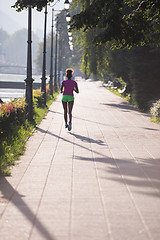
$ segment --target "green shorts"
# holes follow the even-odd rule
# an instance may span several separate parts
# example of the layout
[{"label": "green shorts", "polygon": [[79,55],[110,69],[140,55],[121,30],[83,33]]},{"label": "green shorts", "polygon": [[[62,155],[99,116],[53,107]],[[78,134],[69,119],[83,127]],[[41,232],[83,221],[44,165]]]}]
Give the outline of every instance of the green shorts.
[{"label": "green shorts", "polygon": [[63,95],[62,100],[64,102],[69,102],[74,101],[74,96],[68,95]]}]

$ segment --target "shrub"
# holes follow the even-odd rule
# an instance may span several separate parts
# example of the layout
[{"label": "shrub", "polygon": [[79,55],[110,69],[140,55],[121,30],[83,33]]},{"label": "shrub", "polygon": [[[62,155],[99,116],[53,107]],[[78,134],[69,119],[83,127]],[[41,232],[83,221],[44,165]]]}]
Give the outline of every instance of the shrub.
[{"label": "shrub", "polygon": [[134,102],[139,109],[143,111],[148,112],[150,109],[149,103],[155,99],[160,99],[160,82],[159,78],[160,74],[159,62],[160,56],[160,48],[151,46],[145,46],[143,47],[135,47],[131,49],[120,49],[112,51],[110,55],[110,71],[117,77],[121,77],[125,82],[129,82],[130,86],[130,93],[132,102]]},{"label": "shrub", "polygon": [[33,90],[33,100],[34,112],[33,110],[34,117],[34,121],[29,123],[26,117],[26,106],[25,99],[17,99],[13,100],[8,103],[3,103],[0,108],[0,175],[10,175],[10,166],[14,165],[20,155],[22,155],[25,149],[25,144],[27,137],[31,135],[32,130],[39,124],[44,117],[48,110],[48,108],[55,98],[58,93],[54,92],[53,96],[49,95],[48,87],[47,85],[46,92],[47,106],[41,105],[38,103],[36,97],[38,97],[41,103],[43,96],[40,90]]},{"label": "shrub", "polygon": [[26,104],[24,98],[22,99],[15,99],[11,101],[8,103],[3,103],[1,107],[0,108],[0,129],[1,141],[5,135],[9,133],[7,132],[12,132],[14,127],[14,126],[18,126],[22,125],[25,119],[25,110]]},{"label": "shrub", "polygon": [[153,105],[150,110],[152,117],[157,118],[160,120],[160,99],[158,100],[154,103],[153,104]]}]

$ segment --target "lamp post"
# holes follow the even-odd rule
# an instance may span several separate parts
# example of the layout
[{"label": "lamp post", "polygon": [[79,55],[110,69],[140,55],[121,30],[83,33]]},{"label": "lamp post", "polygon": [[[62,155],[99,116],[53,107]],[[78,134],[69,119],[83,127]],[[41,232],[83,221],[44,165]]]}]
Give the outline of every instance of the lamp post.
[{"label": "lamp post", "polygon": [[70,22],[71,18],[70,14],[68,12],[66,16],[66,21],[69,22]]},{"label": "lamp post", "polygon": [[59,39],[58,43],[59,41],[58,55],[58,84],[60,87],[61,82],[61,78],[62,74],[61,76],[62,62],[62,37],[60,35],[61,28],[58,29],[59,35]]},{"label": "lamp post", "polygon": [[69,41],[72,42],[72,38],[73,40],[72,36],[69,36]]},{"label": "lamp post", "polygon": [[68,32],[68,36],[71,37],[72,35],[72,33],[70,32]]},{"label": "lamp post", "polygon": [[27,78],[25,80],[26,88],[25,101],[27,105],[27,117],[29,121],[32,121],[33,119],[33,92],[32,87],[34,79],[33,81],[32,76],[32,50],[31,45],[32,41],[31,36],[31,24],[32,20],[31,15],[31,8],[29,5],[28,10],[28,33],[27,50]]},{"label": "lamp post", "polygon": [[57,41],[58,37],[57,30],[56,28],[56,37],[55,50],[55,72],[54,83],[54,87],[56,93],[57,91]]},{"label": "lamp post", "polygon": [[[52,8],[52,21],[51,38],[51,52],[50,69],[50,95],[53,95],[53,29],[54,13],[54,8]],[[58,45],[58,36],[57,25],[56,28],[56,34],[55,51],[55,67],[54,71],[55,69],[54,76],[54,89],[57,93],[57,55],[58,49],[57,51]],[[65,9],[68,10],[70,5],[69,1],[67,0],[65,0],[64,5]],[[52,6],[54,7],[57,2],[54,2],[56,3]],[[60,49],[59,50],[60,52]]]},{"label": "lamp post", "polygon": [[54,8],[52,8],[52,19],[51,34],[51,52],[50,67],[50,83],[49,81],[50,85],[49,83],[50,89],[50,95],[53,95],[53,28],[54,14]]},{"label": "lamp post", "polygon": [[43,92],[43,104],[46,105],[46,78],[47,80],[46,75],[46,34],[47,18],[47,6],[46,4],[45,10],[45,14],[44,29],[44,37],[43,52],[43,61],[42,72],[42,76],[41,80],[42,78],[41,88],[41,92]]}]

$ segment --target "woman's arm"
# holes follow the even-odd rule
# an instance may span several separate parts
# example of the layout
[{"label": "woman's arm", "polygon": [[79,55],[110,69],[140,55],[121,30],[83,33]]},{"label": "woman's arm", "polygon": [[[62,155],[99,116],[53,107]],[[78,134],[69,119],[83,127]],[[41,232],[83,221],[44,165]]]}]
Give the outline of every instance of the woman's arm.
[{"label": "woman's arm", "polygon": [[78,93],[79,93],[78,85],[76,85],[74,89],[75,92]]}]

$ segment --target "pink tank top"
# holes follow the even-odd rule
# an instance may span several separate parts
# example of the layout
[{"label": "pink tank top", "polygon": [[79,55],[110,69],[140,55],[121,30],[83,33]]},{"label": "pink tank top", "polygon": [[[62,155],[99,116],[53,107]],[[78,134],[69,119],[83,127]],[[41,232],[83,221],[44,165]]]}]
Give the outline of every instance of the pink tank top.
[{"label": "pink tank top", "polygon": [[76,81],[72,80],[64,80],[63,82],[62,80],[63,87],[64,85],[64,90],[63,95],[69,95],[74,96],[73,91],[75,86],[76,88],[77,84]]}]

